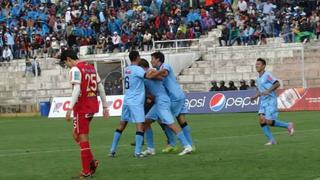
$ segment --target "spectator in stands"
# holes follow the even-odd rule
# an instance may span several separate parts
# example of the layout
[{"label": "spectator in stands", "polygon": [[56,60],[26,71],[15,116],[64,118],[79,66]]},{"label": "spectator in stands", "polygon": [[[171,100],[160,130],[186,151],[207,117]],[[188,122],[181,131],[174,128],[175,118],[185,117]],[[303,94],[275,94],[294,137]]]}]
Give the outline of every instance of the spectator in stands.
[{"label": "spectator in stands", "polygon": [[119,95],[123,94],[122,85],[119,79],[116,79],[116,81],[115,79],[112,87],[112,91],[111,94],[114,95]]},{"label": "spectator in stands", "polygon": [[245,30],[244,30],[242,35],[241,40],[244,45],[249,45],[247,44],[251,45],[253,41],[253,34],[255,30],[250,26],[248,24],[245,28]]},{"label": "spectator in stands", "polygon": [[23,77],[26,77],[28,72],[31,73],[33,73],[32,63],[31,62],[29,58],[30,57],[26,57],[25,62],[26,68],[25,66],[25,71]]},{"label": "spectator in stands", "polygon": [[32,47],[33,53],[32,51],[33,56],[43,56],[43,50],[42,52],[44,45],[44,41],[40,34],[38,33],[39,34],[35,34],[34,38],[33,36],[33,42]]},{"label": "spectator in stands", "polygon": [[229,83],[229,86],[228,90],[233,91],[238,90],[238,89],[235,85],[233,81],[229,81],[228,85]]},{"label": "spectator in stands", "polygon": [[41,70],[39,62],[36,58],[35,56],[34,59],[31,63],[32,65],[32,72],[34,76],[41,76]]},{"label": "spectator in stands", "polygon": [[12,33],[8,30],[9,31],[5,32],[4,36],[5,42],[5,44],[8,46],[12,53],[13,51],[14,53],[14,37]]},{"label": "spectator in stands", "polygon": [[106,42],[104,37],[101,36],[97,42],[97,43],[95,47],[96,53],[99,54],[100,54],[104,53],[105,45]]},{"label": "spectator in stands", "polygon": [[224,43],[226,47],[228,45],[228,41],[229,33],[228,29],[226,25],[222,25],[222,29],[221,34],[219,38],[219,45],[222,46],[223,46],[222,43],[222,41],[226,42]]},{"label": "spectator in stands", "polygon": [[52,46],[50,37],[47,37],[44,43],[44,51],[43,51],[46,55],[47,53],[48,58],[49,57],[49,53],[50,55],[49,50],[51,47]]},{"label": "spectator in stands", "polygon": [[240,79],[240,88],[238,89],[243,90],[248,90],[249,87],[246,83],[246,81],[242,79],[241,81]]},{"label": "spectator in stands", "polygon": [[267,3],[266,2],[263,6],[263,14],[267,15],[271,13],[276,7],[273,3],[272,5],[272,0],[268,0]]},{"label": "spectator in stands", "polygon": [[232,46],[236,41],[238,45],[241,45],[240,30],[239,28],[234,25],[233,25],[230,30],[229,36],[229,40],[228,45],[231,46]]},{"label": "spectator in stands", "polygon": [[256,89],[257,88],[255,84],[255,80],[253,79],[251,79],[250,82],[250,88],[248,89]]},{"label": "spectator in stands", "polygon": [[55,37],[52,37],[51,48],[49,48],[49,57],[55,57],[56,53],[60,50],[61,46],[60,48],[60,44]]},{"label": "spectator in stands", "polygon": [[13,60],[13,55],[11,49],[6,45],[5,47],[4,45],[4,49],[2,53],[2,57],[3,61],[7,61],[7,64],[10,65],[10,61]]},{"label": "spectator in stands", "polygon": [[320,19],[316,24],[316,34],[318,41],[320,38],[319,39],[320,36]]},{"label": "spectator in stands", "polygon": [[147,51],[151,50],[152,46],[152,34],[147,30],[143,36],[143,40],[142,51],[144,51],[144,46],[147,46]]},{"label": "spectator in stands", "polygon": [[228,89],[225,85],[225,81],[221,80],[219,83],[220,86],[219,87],[218,91],[228,91]]},{"label": "spectator in stands", "polygon": [[202,28],[200,24],[200,21],[198,20],[196,20],[194,26],[195,39],[196,38],[200,38],[200,37],[202,34]]},{"label": "spectator in stands", "polygon": [[212,86],[209,91],[218,91],[219,89],[218,85],[217,87],[217,82],[214,80],[212,80],[211,83]]},{"label": "spectator in stands", "polygon": [[121,52],[122,52],[122,46],[121,37],[119,36],[117,31],[116,30],[113,34],[112,39],[113,46],[113,50],[116,49],[120,50],[118,51]]},{"label": "spectator in stands", "polygon": [[114,46],[113,42],[112,37],[108,36],[107,38],[106,47],[106,51],[109,53],[113,53],[114,47]]},{"label": "spectator in stands", "polygon": [[239,0],[237,5],[238,9],[241,13],[245,14],[247,10],[247,2],[244,0]]},{"label": "spectator in stands", "polygon": [[108,95],[112,95],[112,90],[113,92],[112,88],[113,86],[112,82],[108,81],[110,82],[105,83],[105,93]]}]

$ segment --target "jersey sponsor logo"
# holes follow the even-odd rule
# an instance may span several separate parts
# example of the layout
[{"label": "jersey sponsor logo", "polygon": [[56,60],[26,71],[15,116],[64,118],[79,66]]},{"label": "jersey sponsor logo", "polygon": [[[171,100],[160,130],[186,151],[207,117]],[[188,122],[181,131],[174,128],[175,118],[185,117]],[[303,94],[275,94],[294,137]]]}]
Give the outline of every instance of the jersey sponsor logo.
[{"label": "jersey sponsor logo", "polygon": [[210,109],[215,112],[219,111],[223,109],[226,102],[226,98],[225,98],[224,94],[220,93],[218,93],[213,96],[212,97],[209,103]]},{"label": "jersey sponsor logo", "polygon": [[125,74],[131,74],[132,73],[131,70],[127,70],[126,69]]}]

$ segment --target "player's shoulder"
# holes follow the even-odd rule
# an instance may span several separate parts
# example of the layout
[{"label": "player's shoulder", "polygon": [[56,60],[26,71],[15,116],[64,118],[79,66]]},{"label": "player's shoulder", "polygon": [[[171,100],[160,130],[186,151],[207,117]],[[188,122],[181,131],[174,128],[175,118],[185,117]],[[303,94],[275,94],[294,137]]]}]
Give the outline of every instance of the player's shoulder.
[{"label": "player's shoulder", "polygon": [[273,72],[267,71],[263,74],[264,79],[265,78],[267,78],[274,77],[272,73]]},{"label": "player's shoulder", "polygon": [[164,62],[161,66],[162,69],[171,69],[171,66],[169,64],[165,63]]},{"label": "player's shoulder", "polygon": [[71,73],[76,72],[80,72],[80,71],[79,67],[75,66],[73,66],[70,70]]},{"label": "player's shoulder", "polygon": [[273,74],[269,71],[265,71],[264,75],[271,75]]}]

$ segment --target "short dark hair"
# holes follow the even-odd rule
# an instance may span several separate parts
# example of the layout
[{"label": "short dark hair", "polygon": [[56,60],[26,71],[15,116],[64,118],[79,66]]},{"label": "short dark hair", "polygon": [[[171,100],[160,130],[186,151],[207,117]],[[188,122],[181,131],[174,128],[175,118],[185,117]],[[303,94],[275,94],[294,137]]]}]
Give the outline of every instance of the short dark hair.
[{"label": "short dark hair", "polygon": [[160,59],[158,60],[162,63],[164,63],[165,59],[165,57],[163,53],[159,51],[152,53],[151,56],[157,59]]},{"label": "short dark hair", "polygon": [[256,60],[262,62],[263,65],[266,65],[266,60],[262,58],[259,58]]},{"label": "short dark hair", "polygon": [[150,67],[148,61],[145,59],[141,59],[140,63],[139,61],[139,66],[140,66],[144,68],[149,68]]},{"label": "short dark hair", "polygon": [[74,60],[78,60],[78,58],[77,54],[74,50],[70,49],[66,49],[68,50],[63,50],[60,57],[60,61],[62,62],[66,61],[68,57]]},{"label": "short dark hair", "polygon": [[129,54],[129,58],[131,62],[136,61],[136,60],[140,55],[138,51],[131,51]]}]

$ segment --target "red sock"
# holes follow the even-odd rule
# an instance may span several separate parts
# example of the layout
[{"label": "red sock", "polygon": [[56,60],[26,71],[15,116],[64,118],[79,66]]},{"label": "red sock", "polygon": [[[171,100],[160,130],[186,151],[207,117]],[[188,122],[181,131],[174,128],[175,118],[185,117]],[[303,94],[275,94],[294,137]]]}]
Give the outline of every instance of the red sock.
[{"label": "red sock", "polygon": [[90,173],[90,164],[93,158],[92,152],[91,151],[90,146],[88,141],[84,141],[86,142],[80,142],[81,153],[81,157],[82,163],[83,173],[87,174]]}]

